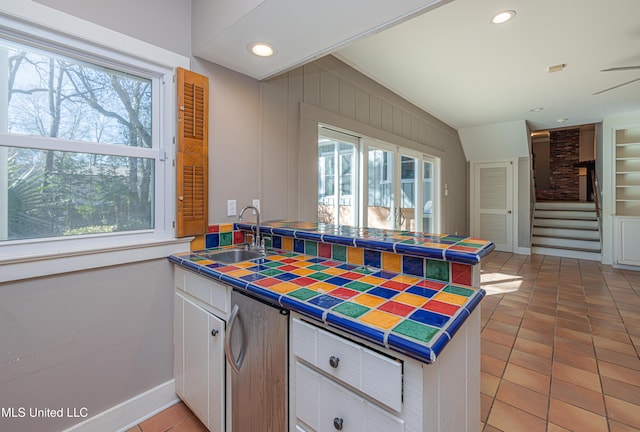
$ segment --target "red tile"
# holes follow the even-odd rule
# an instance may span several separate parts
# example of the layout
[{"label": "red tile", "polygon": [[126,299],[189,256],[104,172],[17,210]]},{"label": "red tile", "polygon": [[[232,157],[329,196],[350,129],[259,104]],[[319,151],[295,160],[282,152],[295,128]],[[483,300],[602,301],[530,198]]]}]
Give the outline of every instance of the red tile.
[{"label": "red tile", "polygon": [[458,263],[452,263],[451,268],[452,275],[451,275],[453,283],[463,284],[468,286],[472,286],[472,266]]},{"label": "red tile", "polygon": [[398,291],[402,291],[406,289],[410,285],[403,283],[399,282],[390,280],[382,284],[381,286],[386,288],[393,289]]},{"label": "red tile", "polygon": [[219,231],[219,225],[209,225],[208,228],[208,233],[218,233]]},{"label": "red tile", "polygon": [[254,284],[264,287],[269,287],[282,282],[283,281],[274,278],[266,277],[268,278],[260,279],[254,282]]},{"label": "red tile", "polygon": [[363,274],[352,272],[349,272],[342,274],[339,276],[353,280],[359,279],[360,278],[364,276]]},{"label": "red tile", "polygon": [[233,234],[233,241],[234,245],[240,244],[244,244],[246,240],[245,239],[245,235],[244,231],[234,231]]},{"label": "red tile", "polygon": [[310,278],[305,277],[301,277],[290,281],[292,283],[302,286],[307,286],[312,284],[318,282],[317,280]]},{"label": "red tile", "polygon": [[335,297],[343,299],[349,299],[360,293],[360,292],[352,290],[345,288],[337,288],[339,289],[331,290],[329,294]]},{"label": "red tile", "polygon": [[318,243],[318,256],[325,258],[331,258],[332,254],[332,251],[331,244],[323,243]]},{"label": "red tile", "polygon": [[277,267],[277,271],[278,270],[286,272],[290,272],[298,269],[298,267],[290,265],[287,265],[283,266]]},{"label": "red tile", "polygon": [[391,313],[400,316],[406,316],[410,313],[416,309],[412,306],[392,301],[390,301],[378,307],[378,311],[379,310]]},{"label": "red tile", "polygon": [[460,308],[458,306],[451,304],[440,302],[436,300],[430,300],[421,308],[432,311],[451,316]]}]

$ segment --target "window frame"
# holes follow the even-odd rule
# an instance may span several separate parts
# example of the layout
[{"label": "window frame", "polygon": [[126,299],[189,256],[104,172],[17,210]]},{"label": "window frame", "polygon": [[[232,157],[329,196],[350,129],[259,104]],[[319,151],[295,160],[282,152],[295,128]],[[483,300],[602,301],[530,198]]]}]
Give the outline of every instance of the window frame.
[{"label": "window frame", "polygon": [[[416,231],[423,231],[423,209],[424,203],[422,203],[423,191],[424,163],[429,161],[433,166],[433,203],[438,203],[437,210],[431,213],[433,228],[432,232],[441,233],[442,206],[440,189],[441,175],[441,156],[430,154],[410,148],[342,129],[329,124],[319,123],[317,138],[322,136],[338,140],[345,137],[350,137],[357,150],[357,160],[352,162],[352,166],[356,167],[353,177],[357,184],[351,186],[354,198],[357,224],[358,228],[368,226],[367,214],[368,200],[368,156],[369,148],[372,147],[393,153],[393,176],[389,176],[390,164],[386,157],[383,167],[383,177],[388,177],[382,182],[394,184],[394,190],[402,188],[401,182],[402,156],[407,156],[415,159],[414,174],[417,178],[415,196],[420,202],[421,206],[415,205],[414,214],[416,222],[419,226]],[[321,153],[317,153],[317,161],[321,157]],[[400,205],[394,200],[394,207]],[[316,192],[320,185],[316,184]],[[340,186],[334,184],[334,189]],[[340,167],[335,167],[336,172]],[[315,143],[318,145],[318,138]],[[392,229],[400,229],[396,227]]]},{"label": "window frame", "polygon": [[[81,20],[84,37],[70,34],[4,15],[0,15],[0,37],[12,41],[138,76],[152,80],[152,148],[130,147],[100,143],[55,139],[54,143],[48,137],[16,135],[0,131],[0,145],[10,147],[22,147],[147,158],[154,159],[154,229],[99,234],[3,241],[0,245],[0,264],[20,264],[36,260],[88,256],[103,252],[107,253],[138,248],[148,249],[151,255],[143,253],[139,259],[147,259],[151,256],[168,255],[165,251],[171,243],[185,243],[191,239],[176,240],[173,226],[175,218],[175,173],[169,155],[175,154],[176,112],[176,91],[174,82],[175,66],[188,66],[188,59],[115,32],[101,28]],[[99,267],[125,261],[124,255],[120,258],[108,259],[103,262],[81,260],[55,270],[30,271],[25,277],[60,272],[77,268]],[[114,41],[131,40],[126,50],[113,46]],[[157,53],[159,61],[149,59]],[[156,244],[161,250],[152,250]]]}]

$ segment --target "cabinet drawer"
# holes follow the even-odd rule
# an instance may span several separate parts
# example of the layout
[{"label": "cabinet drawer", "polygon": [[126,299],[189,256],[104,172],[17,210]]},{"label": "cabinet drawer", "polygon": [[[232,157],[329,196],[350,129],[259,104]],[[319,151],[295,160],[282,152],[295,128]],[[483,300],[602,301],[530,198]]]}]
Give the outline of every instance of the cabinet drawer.
[{"label": "cabinet drawer", "polygon": [[216,281],[175,266],[175,282],[176,288],[183,290],[196,298],[217,309],[222,313],[224,319],[230,310],[230,288]]},{"label": "cabinet drawer", "polygon": [[295,318],[292,327],[293,337],[292,347],[294,355],[308,362],[333,378],[350,386],[364,393],[375,400],[398,412],[402,410],[402,362],[380,354],[372,350]]},{"label": "cabinet drawer", "polygon": [[295,428],[299,431],[334,432],[338,430],[345,432],[404,432],[404,421],[390,413],[376,406],[366,399],[352,392],[343,386],[297,361],[295,368],[296,378],[296,415],[299,424]]}]

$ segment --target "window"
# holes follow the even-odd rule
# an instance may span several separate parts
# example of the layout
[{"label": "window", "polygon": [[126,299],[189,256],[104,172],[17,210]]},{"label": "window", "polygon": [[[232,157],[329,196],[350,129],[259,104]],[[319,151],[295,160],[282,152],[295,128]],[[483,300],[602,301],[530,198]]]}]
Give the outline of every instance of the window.
[{"label": "window", "polygon": [[356,189],[357,179],[358,138],[350,135],[326,128],[320,128],[318,146],[318,221],[326,223],[355,226],[358,220],[357,195]]},{"label": "window", "polygon": [[[166,76],[171,76],[172,70],[102,49],[87,48],[87,43],[73,43],[59,35],[46,39],[24,38],[0,27],[0,105],[0,246],[12,246],[36,241],[42,243],[88,239],[93,246],[107,238],[115,236],[122,241],[124,235],[169,236],[171,215],[164,206],[170,196],[172,176],[167,163],[162,137],[166,136],[167,98],[163,85]],[[64,46],[78,46],[85,49],[69,50]]]},{"label": "window", "polygon": [[[319,130],[319,139],[318,218],[319,222],[357,226],[415,231],[439,232],[438,177],[439,159],[414,151],[364,137],[357,137],[321,126]],[[340,184],[337,192],[334,186],[337,164]],[[357,170],[363,154],[365,159],[361,174]]]}]

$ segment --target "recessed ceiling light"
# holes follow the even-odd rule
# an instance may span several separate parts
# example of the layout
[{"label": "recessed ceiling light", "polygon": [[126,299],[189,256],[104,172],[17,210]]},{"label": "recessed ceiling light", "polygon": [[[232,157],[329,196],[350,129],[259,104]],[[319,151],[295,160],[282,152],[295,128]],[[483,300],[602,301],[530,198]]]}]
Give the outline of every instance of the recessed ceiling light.
[{"label": "recessed ceiling light", "polygon": [[529,110],[532,112],[538,112],[543,110],[545,108],[541,107],[537,107]]},{"label": "recessed ceiling light", "polygon": [[555,121],[557,121],[557,123],[564,123],[569,119],[565,118],[559,118]]},{"label": "recessed ceiling light", "polygon": [[507,10],[497,13],[492,19],[492,23],[497,24],[501,24],[506,22],[512,19],[516,14],[516,12],[512,10]]},{"label": "recessed ceiling light", "polygon": [[264,42],[252,42],[248,47],[251,52],[256,55],[262,57],[269,57],[274,55],[275,51],[272,45]]}]

